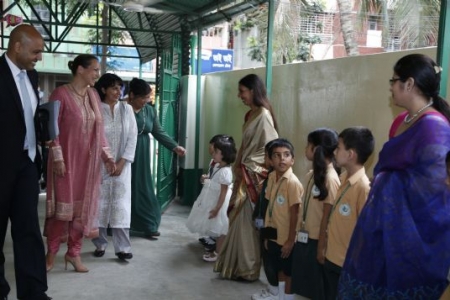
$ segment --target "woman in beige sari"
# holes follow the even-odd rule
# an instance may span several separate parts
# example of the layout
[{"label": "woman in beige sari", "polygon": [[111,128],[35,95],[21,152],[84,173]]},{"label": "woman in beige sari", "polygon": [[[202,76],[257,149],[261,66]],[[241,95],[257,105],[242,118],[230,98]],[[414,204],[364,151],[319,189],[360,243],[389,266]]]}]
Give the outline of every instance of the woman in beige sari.
[{"label": "woman in beige sari", "polygon": [[229,209],[229,230],[214,268],[214,272],[219,272],[224,279],[242,279],[250,281],[257,280],[259,276],[261,264],[260,255],[260,244],[258,234],[252,220],[253,206],[259,195],[263,181],[267,176],[267,171],[264,166],[264,147],[266,143],[278,137],[276,121],[271,105],[268,100],[265,86],[261,79],[255,74],[250,74],[239,80],[239,90],[238,97],[251,109],[246,113],[243,128],[242,142],[233,170],[235,178]]}]

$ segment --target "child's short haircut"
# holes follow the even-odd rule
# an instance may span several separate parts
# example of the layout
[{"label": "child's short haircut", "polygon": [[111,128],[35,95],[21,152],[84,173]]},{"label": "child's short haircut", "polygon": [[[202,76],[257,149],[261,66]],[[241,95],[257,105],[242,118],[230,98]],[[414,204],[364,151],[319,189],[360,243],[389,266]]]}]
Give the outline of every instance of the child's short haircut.
[{"label": "child's short haircut", "polygon": [[265,151],[268,155],[269,154],[269,150],[272,144],[276,139],[272,140],[266,143],[265,146]]},{"label": "child's short haircut", "polygon": [[236,154],[237,152],[234,140],[231,136],[223,136],[225,137],[218,138],[214,143],[214,148],[220,150],[222,154],[222,160],[228,164],[234,163],[236,158]]},{"label": "child's short haircut", "polygon": [[289,149],[289,150],[293,158],[294,156],[294,148],[293,146],[287,139],[283,138],[278,138],[268,142],[270,143],[269,147],[268,152],[269,157],[272,158],[273,150],[276,148],[281,148],[281,147]]},{"label": "child's short haircut", "polygon": [[220,139],[225,138],[229,138],[229,136],[224,134],[218,134],[214,136],[210,139],[209,144],[215,144],[215,142],[216,142]]},{"label": "child's short haircut", "polygon": [[345,147],[347,150],[351,149],[355,150],[358,156],[357,162],[362,165],[364,164],[372,153],[374,149],[374,138],[372,132],[367,128],[358,126],[356,127],[352,127],[345,129],[339,134],[339,138],[341,138]]}]

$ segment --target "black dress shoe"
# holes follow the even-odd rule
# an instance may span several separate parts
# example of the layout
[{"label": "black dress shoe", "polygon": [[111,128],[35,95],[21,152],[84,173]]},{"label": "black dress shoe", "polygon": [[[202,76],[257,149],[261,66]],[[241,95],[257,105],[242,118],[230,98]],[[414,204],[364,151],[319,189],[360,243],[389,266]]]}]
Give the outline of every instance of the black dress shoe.
[{"label": "black dress shoe", "polygon": [[133,258],[133,254],[131,253],[118,252],[117,254],[116,252],[116,255],[119,259],[124,260],[130,259]]},{"label": "black dress shoe", "polygon": [[151,231],[150,236],[160,236],[161,235],[159,231],[155,231],[157,232],[152,232]]},{"label": "black dress shoe", "polygon": [[96,249],[93,254],[95,257],[103,257],[105,253],[105,250],[102,250]]},{"label": "black dress shoe", "polygon": [[[31,299],[48,300],[52,300],[52,297],[50,297],[45,294],[41,294],[41,296],[38,296],[36,299],[36,296],[33,296],[30,298],[31,297],[27,298],[21,298],[24,299],[28,300]],[[9,298],[6,296],[4,296],[0,298],[2,300],[6,300]]]}]

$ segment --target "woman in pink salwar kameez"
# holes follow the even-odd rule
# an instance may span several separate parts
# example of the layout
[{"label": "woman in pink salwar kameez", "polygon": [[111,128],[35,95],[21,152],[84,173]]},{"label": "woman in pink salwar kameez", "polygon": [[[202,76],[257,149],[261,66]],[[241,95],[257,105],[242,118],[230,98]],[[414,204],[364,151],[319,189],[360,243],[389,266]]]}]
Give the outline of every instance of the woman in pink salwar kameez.
[{"label": "woman in pink salwar kameez", "polygon": [[54,260],[61,243],[67,241],[68,250],[64,257],[66,268],[69,262],[77,272],[85,272],[89,270],[81,263],[80,254],[83,237],[92,238],[98,236],[98,229],[94,225],[97,216],[101,175],[100,171],[101,163],[105,163],[108,172],[113,172],[115,168],[114,161],[109,151],[105,136],[102,115],[100,108],[100,99],[95,89],[91,88],[99,77],[99,62],[95,56],[87,54],[77,56],[74,61],[69,62],[69,68],[74,76],[71,83],[56,88],[50,96],[50,101],[61,101],[58,121],[59,135],[50,145],[48,162],[46,216],[44,234],[47,238],[47,272],[54,267]]}]

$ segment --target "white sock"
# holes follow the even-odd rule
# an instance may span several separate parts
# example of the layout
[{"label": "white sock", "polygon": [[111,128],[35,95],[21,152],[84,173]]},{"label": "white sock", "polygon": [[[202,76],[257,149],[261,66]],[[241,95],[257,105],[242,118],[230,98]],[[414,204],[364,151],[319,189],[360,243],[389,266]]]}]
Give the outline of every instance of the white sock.
[{"label": "white sock", "polygon": [[284,300],[294,300],[294,294],[285,294],[284,296]]},{"label": "white sock", "polygon": [[279,300],[283,300],[285,299],[284,295],[285,297],[285,282],[279,282],[278,289],[279,292],[278,293]]},{"label": "white sock", "polygon": [[279,291],[279,287],[277,286],[275,286],[268,284],[268,289],[271,294],[275,296],[278,295]]}]

